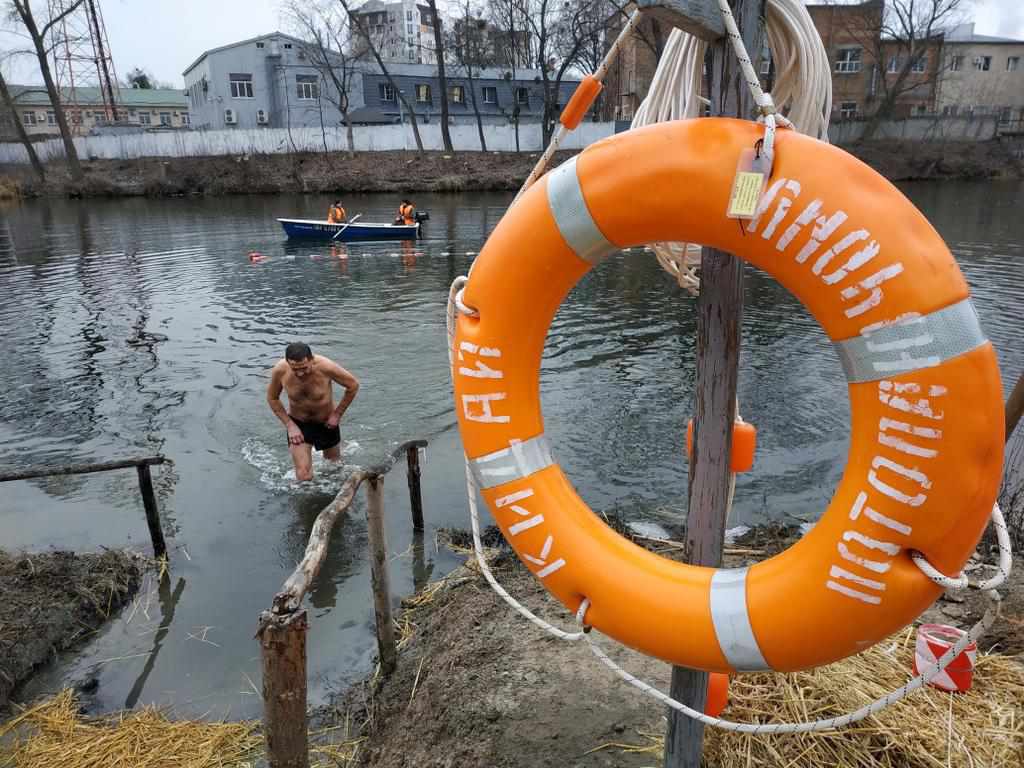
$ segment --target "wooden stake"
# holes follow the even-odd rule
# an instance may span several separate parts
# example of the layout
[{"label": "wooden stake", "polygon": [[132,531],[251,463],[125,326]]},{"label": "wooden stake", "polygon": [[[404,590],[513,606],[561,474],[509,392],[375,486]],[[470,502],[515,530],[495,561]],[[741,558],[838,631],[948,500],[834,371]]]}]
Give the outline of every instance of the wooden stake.
[{"label": "wooden stake", "polygon": [[413,530],[421,532],[424,530],[423,509],[420,482],[421,472],[419,462],[419,448],[415,445],[410,445],[407,450],[407,479],[409,491],[413,526]]},{"label": "wooden stake", "polygon": [[1005,427],[1006,431],[1005,436],[1006,442],[1008,442],[1013,432],[1024,413],[1024,373],[1018,379],[1005,405]]},{"label": "wooden stake", "polygon": [[375,619],[382,674],[389,675],[395,670],[397,653],[391,609],[391,604],[387,566],[387,554],[383,502],[383,476],[372,475],[367,478],[367,514],[371,569],[371,577],[375,611]]},{"label": "wooden stake", "polygon": [[[730,463],[740,345],[743,296],[743,262],[728,253],[705,248],[702,254],[701,280],[697,324],[697,379],[694,420],[694,449],[690,464],[687,539],[691,564],[717,567],[721,565],[731,475]],[[733,52],[726,40],[710,48],[712,60],[710,93],[712,114],[751,118],[753,102]],[[665,744],[664,768],[700,768],[704,725],[670,708]],[[764,0],[731,0],[731,7],[756,69],[762,41]],[[708,677],[705,672],[673,666],[670,696],[698,711],[705,711]],[[732,224],[722,210],[723,226]]]},{"label": "wooden stake", "polygon": [[164,538],[155,495],[152,482],[149,464],[140,464],[136,467],[138,476],[139,486],[143,500],[147,522],[154,552],[154,557],[158,559],[166,557],[166,544]]},{"label": "wooden stake", "polygon": [[308,626],[305,608],[282,616],[265,610],[261,615],[258,636],[261,645],[264,713],[263,722],[267,756],[270,768],[308,768],[306,634]]}]

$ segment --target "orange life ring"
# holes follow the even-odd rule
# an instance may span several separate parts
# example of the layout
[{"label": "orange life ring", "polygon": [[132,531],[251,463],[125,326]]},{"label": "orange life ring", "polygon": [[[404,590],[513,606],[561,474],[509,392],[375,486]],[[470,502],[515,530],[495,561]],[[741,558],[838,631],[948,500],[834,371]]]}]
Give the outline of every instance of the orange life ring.
[{"label": "orange life ring", "polygon": [[[453,368],[456,407],[464,449],[489,509],[520,557],[550,591],[573,612],[588,597],[587,623],[630,647],[686,667],[722,672],[766,669],[789,671],[821,665],[862,650],[911,622],[941,591],[914,566],[908,552],[919,550],[941,571],[956,575],[977,544],[997,494],[1003,455],[1001,387],[995,352],[982,334],[960,270],[936,231],[903,195],[874,171],[843,151],[787,130],[777,133],[773,174],[755,220],[742,226],[724,217],[739,153],[760,139],[764,129],[746,121],[706,118],[650,126],[598,142],[539,181],[504,215],[473,266],[462,300],[480,315],[458,317]],[[833,341],[847,373],[852,415],[851,447],[846,471],[825,514],[807,535],[782,554],[745,569],[714,569],[679,564],[648,552],[610,530],[581,500],[548,450],[540,406],[539,373],[545,336],[563,297],[588,270],[619,248],[664,241],[698,242],[733,253],[771,274],[802,301]]]}]

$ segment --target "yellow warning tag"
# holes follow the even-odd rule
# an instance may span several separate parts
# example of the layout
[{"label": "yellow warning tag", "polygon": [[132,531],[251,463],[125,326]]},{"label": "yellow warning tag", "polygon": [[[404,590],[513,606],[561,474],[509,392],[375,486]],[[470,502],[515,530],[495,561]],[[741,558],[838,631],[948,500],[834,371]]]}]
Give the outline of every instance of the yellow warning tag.
[{"label": "yellow warning tag", "polygon": [[755,217],[759,203],[772,169],[772,164],[765,156],[754,149],[746,149],[740,153],[726,214],[727,218],[745,219],[749,220]]},{"label": "yellow warning tag", "polygon": [[735,178],[727,214],[730,218],[754,218],[764,181],[764,176],[761,172],[740,171]]}]

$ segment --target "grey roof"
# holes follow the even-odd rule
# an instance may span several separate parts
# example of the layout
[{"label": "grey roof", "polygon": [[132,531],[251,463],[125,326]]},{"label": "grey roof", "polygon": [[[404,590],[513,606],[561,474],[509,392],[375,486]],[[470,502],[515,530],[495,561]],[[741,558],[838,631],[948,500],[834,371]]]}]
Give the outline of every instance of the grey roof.
[{"label": "grey roof", "polygon": [[1002,37],[976,34],[974,31],[975,24],[972,22],[957,26],[947,31],[944,36],[945,43],[973,43],[996,44],[1023,44],[1024,40]]},{"label": "grey roof", "polygon": [[257,42],[274,37],[278,37],[294,43],[304,44],[304,41],[276,30],[275,32],[257,36],[210,49],[204,52],[183,71],[182,75],[185,76],[200,63],[204,58],[210,54],[230,49],[239,46]]},{"label": "grey roof", "polygon": [[358,124],[391,124],[395,122],[394,116],[387,115],[382,111],[376,107],[364,106],[349,112],[349,118],[350,122]]},{"label": "grey roof", "polygon": [[[118,90],[118,105],[124,107],[171,107],[177,109],[187,109],[188,103],[181,89],[140,89],[121,87]],[[61,90],[61,103],[68,107],[83,107],[102,106],[104,102],[99,87],[79,87],[74,89],[66,88]],[[51,102],[44,86],[10,84],[8,88],[17,106],[49,106]]]}]

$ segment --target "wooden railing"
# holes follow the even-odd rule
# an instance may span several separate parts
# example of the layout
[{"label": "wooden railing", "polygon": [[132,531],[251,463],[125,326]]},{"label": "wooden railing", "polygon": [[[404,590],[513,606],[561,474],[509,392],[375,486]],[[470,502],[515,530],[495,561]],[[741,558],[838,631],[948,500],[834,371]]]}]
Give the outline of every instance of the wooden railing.
[{"label": "wooden railing", "polygon": [[267,758],[271,768],[308,768],[306,635],[308,616],[302,604],[325,560],[331,532],[338,518],[349,509],[360,486],[365,482],[367,490],[367,518],[376,631],[382,673],[387,676],[395,669],[397,657],[387,569],[387,551],[384,520],[383,478],[402,457],[406,456],[413,530],[423,531],[423,518],[418,450],[428,445],[426,440],[414,440],[401,444],[382,464],[357,471],[349,477],[333,500],[319,514],[315,520],[303,558],[273,598],[272,607],[260,614],[257,635],[261,646],[264,714],[263,719]]},{"label": "wooden railing", "polygon": [[5,472],[0,472],[0,482],[32,479],[55,476],[85,474],[109,471],[134,467],[137,471],[139,487],[143,502],[154,554],[157,559],[166,557],[166,544],[164,539],[150,471],[150,466],[163,464],[167,461],[162,455],[114,461],[86,464],[74,464],[50,467],[41,467],[25,470]]}]

